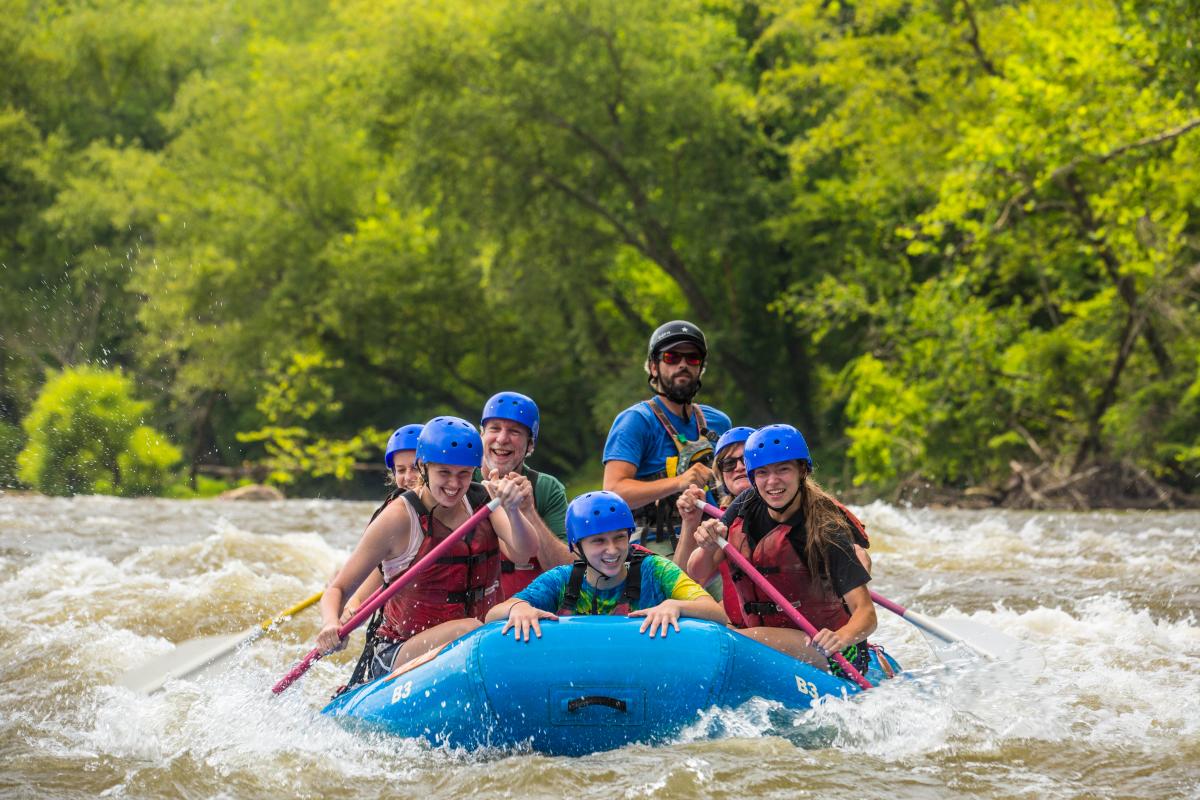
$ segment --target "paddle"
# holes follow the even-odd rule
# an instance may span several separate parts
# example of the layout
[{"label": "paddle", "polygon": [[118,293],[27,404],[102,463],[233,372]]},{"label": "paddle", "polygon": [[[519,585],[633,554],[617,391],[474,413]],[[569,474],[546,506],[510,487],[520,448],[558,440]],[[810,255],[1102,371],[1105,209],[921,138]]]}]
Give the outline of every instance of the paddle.
[{"label": "paddle", "polygon": [[160,690],[167,681],[173,678],[183,678],[196,672],[266,634],[275,626],[316,603],[322,598],[324,592],[318,592],[299,603],[256,626],[239,633],[197,638],[180,643],[171,651],[155,658],[121,676],[117,684],[135,691],[150,694]]},{"label": "paddle", "polygon": [[[961,645],[978,655],[992,661],[999,660],[1008,660],[1014,657],[1020,648],[1020,642],[980,623],[966,620],[934,619],[908,609],[871,590],[870,595],[875,603],[905,619],[921,631],[939,658],[945,653],[947,645]],[[711,504],[696,500],[698,507],[711,516],[721,518],[725,512]]]},{"label": "paddle", "polygon": [[[371,599],[362,605],[354,616],[338,629],[338,635],[343,640],[354,630],[365,621],[394,594],[412,582],[423,569],[436,561],[456,543],[477,526],[483,519],[500,506],[500,498],[495,498],[475,511],[467,520],[393,582],[373,595]],[[278,694],[284,691],[325,654],[315,647],[297,665],[272,687],[272,692]]]}]

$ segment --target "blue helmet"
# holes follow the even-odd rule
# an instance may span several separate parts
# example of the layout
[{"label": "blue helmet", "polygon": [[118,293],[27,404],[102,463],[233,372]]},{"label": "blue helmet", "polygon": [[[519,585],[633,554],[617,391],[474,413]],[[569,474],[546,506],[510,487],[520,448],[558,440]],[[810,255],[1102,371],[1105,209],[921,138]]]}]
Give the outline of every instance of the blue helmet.
[{"label": "blue helmet", "polygon": [[385,449],[384,460],[389,471],[393,470],[394,455],[398,452],[409,450],[416,450],[418,445],[418,438],[423,428],[422,424],[409,424],[396,429],[389,438]]},{"label": "blue helmet", "polygon": [[746,441],[744,457],[748,476],[753,480],[753,472],[758,468],[776,463],[793,460],[804,460],[811,470],[812,463],[809,448],[801,433],[793,426],[785,424],[772,424],[754,431]]},{"label": "blue helmet", "polygon": [[586,537],[618,530],[628,530],[631,534],[635,526],[632,513],[626,501],[614,492],[608,491],[594,491],[576,497],[569,505],[566,516],[567,540],[569,548],[574,549],[576,543]]},{"label": "blue helmet", "polygon": [[417,442],[417,458],[425,464],[439,464],[477,468],[481,465],[483,447],[480,434],[470,423],[460,418],[451,416],[440,416],[432,419],[424,425]]},{"label": "blue helmet", "polygon": [[540,423],[539,411],[535,402],[528,396],[513,391],[502,391],[492,396],[485,404],[480,424],[482,428],[491,419],[505,419],[522,424],[531,431],[531,444],[536,444]]},{"label": "blue helmet", "polygon": [[741,426],[732,428],[721,435],[716,444],[714,450],[714,454],[718,459],[722,451],[727,447],[734,444],[746,442],[755,429],[747,426]]}]

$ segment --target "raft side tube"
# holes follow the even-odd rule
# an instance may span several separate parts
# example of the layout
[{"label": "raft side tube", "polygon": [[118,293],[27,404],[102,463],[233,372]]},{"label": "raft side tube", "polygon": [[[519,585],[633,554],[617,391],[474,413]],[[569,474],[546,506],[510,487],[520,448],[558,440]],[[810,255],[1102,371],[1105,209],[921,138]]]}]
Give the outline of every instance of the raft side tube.
[{"label": "raft side tube", "polygon": [[[792,709],[805,709],[823,696],[846,697],[862,691],[854,685],[741,635],[721,624],[691,619],[680,619],[680,631],[653,638],[638,632],[643,620],[624,617],[588,616],[542,622],[542,638],[519,643],[512,633],[501,637],[502,621],[486,625],[451,643],[439,656],[343,694],[330,703],[323,712],[393,733],[461,747],[526,746],[550,755],[579,755],[634,744],[670,741],[714,705],[735,708],[758,696]],[[874,652],[867,677],[873,684],[885,678]]]}]

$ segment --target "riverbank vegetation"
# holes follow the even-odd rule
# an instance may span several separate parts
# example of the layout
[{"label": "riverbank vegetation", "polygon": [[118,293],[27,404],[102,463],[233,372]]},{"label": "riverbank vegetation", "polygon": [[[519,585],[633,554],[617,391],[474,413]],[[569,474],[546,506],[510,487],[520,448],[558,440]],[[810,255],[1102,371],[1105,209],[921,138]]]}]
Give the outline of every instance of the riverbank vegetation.
[{"label": "riverbank vegetation", "polygon": [[707,330],[713,353],[702,396],[745,424],[791,420],[811,439],[824,482],[865,497],[961,499],[1018,506],[1191,503],[1200,491],[1200,21],[1186,0],[879,1],[855,4],[810,0],[295,1],[107,0],[0,3],[0,481],[30,483],[41,430],[36,414],[63,375],[121,371],[139,401],[128,426],[160,432],[159,465],[184,477],[265,478],[301,493],[378,493],[380,451],[390,427],[448,411],[472,417],[494,390],[520,389],[538,400],[545,422],[533,463],[565,477],[593,471],[614,413],[645,394],[641,363],[647,335],[661,320],[687,316]]}]

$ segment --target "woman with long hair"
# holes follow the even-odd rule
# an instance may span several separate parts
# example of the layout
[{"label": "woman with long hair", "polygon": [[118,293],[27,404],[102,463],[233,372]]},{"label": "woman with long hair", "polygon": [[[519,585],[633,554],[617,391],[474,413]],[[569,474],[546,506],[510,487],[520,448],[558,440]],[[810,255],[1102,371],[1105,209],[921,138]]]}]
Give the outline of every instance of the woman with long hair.
[{"label": "woman with long hair", "polygon": [[709,580],[725,560],[717,539],[724,535],[809,621],[819,632],[811,639],[748,578],[732,565],[724,587],[727,608],[733,598],[743,616],[743,634],[830,672],[841,674],[831,656],[839,652],[860,671],[865,670],[870,657],[866,637],[876,629],[876,615],[867,585],[871,577],[855,554],[855,524],[843,507],[811,478],[812,464],[809,449],[801,433],[790,425],[769,425],[750,434],[744,445],[745,468],[754,490],[743,492],[727,510],[723,520],[707,520],[694,533],[698,546],[690,555],[687,572],[700,583]]}]

